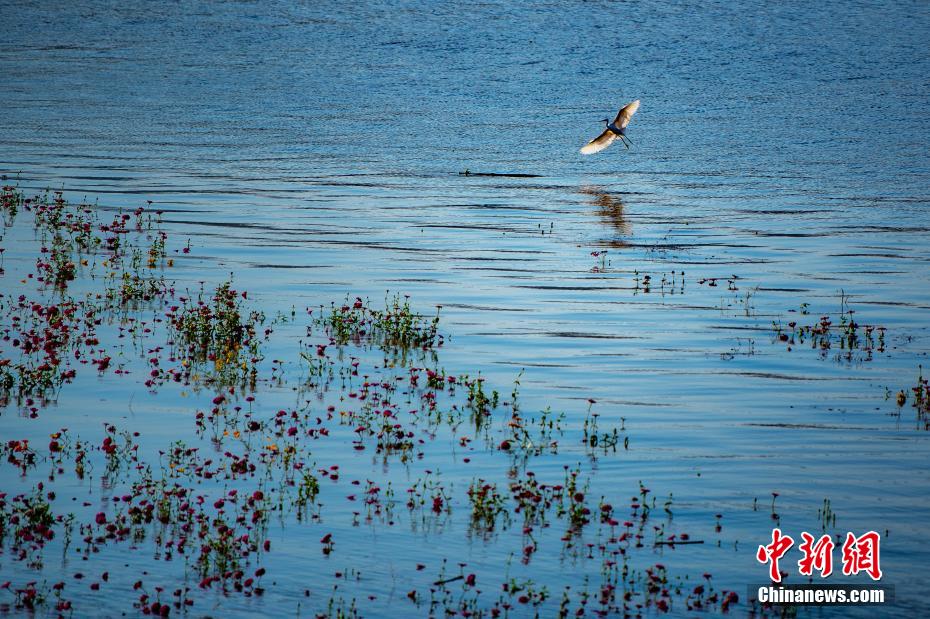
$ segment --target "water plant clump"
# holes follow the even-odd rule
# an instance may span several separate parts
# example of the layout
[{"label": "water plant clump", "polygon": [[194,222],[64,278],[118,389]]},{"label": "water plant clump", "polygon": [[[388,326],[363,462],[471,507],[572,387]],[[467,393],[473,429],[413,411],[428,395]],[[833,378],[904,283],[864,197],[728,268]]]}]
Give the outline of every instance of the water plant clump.
[{"label": "water plant clump", "polygon": [[610,264],[607,255],[609,250],[602,250],[598,251],[591,251],[590,254],[595,260],[595,265],[589,270],[593,273],[602,273],[607,271]]},{"label": "water plant clump", "polygon": [[914,401],[913,405],[916,411],[919,420],[924,423],[925,429],[930,429],[930,380],[923,377],[921,372],[918,377],[916,385],[911,389],[914,396]]},{"label": "water plant clump", "polygon": [[[61,192],[45,192],[30,198],[14,187],[6,186],[2,193],[5,229],[17,225],[22,251],[35,250],[34,268],[26,271],[27,262],[17,263],[18,271],[10,277],[20,278],[19,295],[0,293],[0,312],[3,318],[0,334],[3,344],[0,354],[0,405],[15,402],[24,406],[31,416],[36,416],[40,407],[56,399],[62,385],[73,382],[82,366],[91,366],[101,373],[109,370],[116,354],[102,345],[99,331],[114,319],[129,324],[128,329],[134,336],[152,331],[135,313],[125,312],[118,316],[112,314],[111,309],[138,309],[138,301],[162,301],[173,292],[162,271],[173,263],[166,256],[166,233],[160,229],[160,215],[138,208],[128,214],[121,210],[107,213],[95,205],[67,201]],[[31,226],[32,234],[26,236],[18,229]],[[17,220],[12,216],[21,210],[28,216]],[[130,300],[137,306],[129,308]]]},{"label": "water plant clump", "polygon": [[485,532],[492,532],[497,526],[498,517],[502,514],[506,514],[504,498],[498,491],[496,484],[488,483],[481,478],[472,482],[467,493],[471,506],[471,524],[473,529]]},{"label": "water plant clump", "polygon": [[387,350],[397,349],[404,350],[414,349],[431,350],[442,345],[445,339],[438,331],[441,306],[437,306],[436,316],[428,317],[412,311],[407,295],[396,294],[385,299],[385,308],[381,310],[372,308],[369,302],[357,297],[351,303],[348,299],[341,305],[332,304],[328,312],[322,306],[314,323],[337,345],[370,343]]},{"label": "water plant clump", "polygon": [[467,400],[476,428],[480,428],[485,422],[493,409],[498,407],[500,400],[499,394],[496,390],[492,390],[489,395],[484,388],[485,379],[479,376],[471,380],[468,376],[463,376],[460,381],[466,386],[468,391]]},{"label": "water plant clump", "polygon": [[247,311],[241,302],[248,297],[232,288],[231,282],[227,281],[217,286],[213,293],[207,296],[202,288],[196,297],[180,297],[180,305],[172,307],[166,315],[169,320],[170,335],[184,366],[196,365],[203,366],[208,365],[209,381],[223,385],[254,383],[257,373],[256,365],[261,359],[258,329],[264,321],[264,315],[257,311]]},{"label": "water plant clump", "polygon": [[568,540],[574,535],[578,533],[590,522],[591,512],[586,503],[586,485],[581,484],[579,479],[580,469],[569,470],[566,466],[564,488],[564,498],[560,502],[558,508],[559,515],[567,515],[569,529],[564,539]]},{"label": "water plant clump", "polygon": [[310,472],[305,472],[299,482],[298,489],[298,493],[294,503],[298,511],[298,519],[306,519],[310,508],[317,505],[317,497],[320,491],[320,487],[318,478]]},{"label": "water plant clump", "polygon": [[883,353],[886,349],[886,327],[859,323],[855,317],[855,310],[848,307],[847,296],[841,294],[841,314],[835,318],[825,313],[815,324],[802,325],[793,320],[784,325],[777,321],[772,322],[774,341],[784,343],[789,351],[796,346],[806,345],[810,348],[819,352],[821,358],[827,358],[834,350],[833,358],[838,361],[871,361],[875,352]]},{"label": "water plant clump", "polygon": [[507,449],[520,453],[525,457],[534,457],[546,454],[557,454],[559,450],[559,439],[562,435],[565,413],[554,414],[550,406],[534,415],[522,415],[515,408],[506,424],[511,434],[506,438],[507,444]]},{"label": "water plant clump", "polygon": [[25,194],[14,185],[8,185],[4,184],[0,190],[0,211],[3,217],[3,225],[5,228],[11,226],[17,214],[26,202]]},{"label": "water plant clump", "polygon": [[0,493],[0,546],[9,533],[11,555],[14,560],[24,562],[33,569],[42,569],[42,549],[56,537],[56,525],[64,521],[63,517],[54,515],[50,500],[55,498],[54,493],[47,493],[38,487],[30,493],[20,494],[8,498],[4,493]]},{"label": "water plant clump", "polygon": [[902,390],[897,393],[896,402],[900,411],[910,399],[911,406],[915,411],[915,415],[918,428],[925,430],[930,430],[930,379],[923,377],[922,366],[919,366],[916,384],[908,390]]},{"label": "water plant clump", "polygon": [[[589,400],[589,407],[582,428],[582,441],[590,455],[594,456],[598,450],[605,454],[609,451],[616,452],[621,440],[620,432],[625,430],[625,418],[621,418],[621,428],[615,426],[609,430],[601,430],[599,425],[600,413],[591,412],[594,402]],[[623,440],[624,449],[628,449],[629,439],[627,435]]]},{"label": "water plant clump", "polygon": [[0,358],[0,404],[7,404],[12,394],[17,402],[34,397],[51,399],[60,387],[74,378],[77,364],[91,362],[85,355],[93,356],[96,340],[96,312],[93,307],[69,300],[50,302],[31,301],[23,295],[15,299],[5,296],[0,299],[0,308],[9,320],[0,331],[3,341],[12,347],[9,353],[4,351],[4,358]]}]

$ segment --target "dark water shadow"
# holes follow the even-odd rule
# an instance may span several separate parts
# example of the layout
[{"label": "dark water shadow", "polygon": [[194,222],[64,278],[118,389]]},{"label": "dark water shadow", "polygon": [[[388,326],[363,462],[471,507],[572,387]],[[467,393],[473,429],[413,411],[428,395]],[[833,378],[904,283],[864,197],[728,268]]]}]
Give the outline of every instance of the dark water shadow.
[{"label": "dark water shadow", "polygon": [[[612,227],[620,236],[632,236],[632,226],[625,216],[624,205],[618,196],[607,191],[601,186],[582,186],[578,192],[589,197],[589,201],[596,209],[596,214],[606,225]],[[615,248],[624,248],[629,246],[627,240],[620,238],[612,238],[605,241],[606,245]]]}]

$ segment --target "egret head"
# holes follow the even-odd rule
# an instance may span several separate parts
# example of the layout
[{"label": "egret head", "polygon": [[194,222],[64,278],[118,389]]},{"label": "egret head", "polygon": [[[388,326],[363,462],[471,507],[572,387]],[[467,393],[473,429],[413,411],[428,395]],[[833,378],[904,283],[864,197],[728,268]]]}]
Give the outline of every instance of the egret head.
[{"label": "egret head", "polygon": [[609,123],[609,119],[607,118],[603,119],[600,122],[607,124]]}]

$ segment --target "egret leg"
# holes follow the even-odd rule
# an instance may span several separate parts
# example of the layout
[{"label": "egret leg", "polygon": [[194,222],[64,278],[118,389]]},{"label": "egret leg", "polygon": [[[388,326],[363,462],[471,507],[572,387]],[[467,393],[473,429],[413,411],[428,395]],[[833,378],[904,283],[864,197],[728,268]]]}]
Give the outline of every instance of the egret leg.
[{"label": "egret leg", "polygon": [[628,150],[629,148],[629,146],[621,134],[620,139],[621,137],[621,141]]},{"label": "egret leg", "polygon": [[632,140],[630,140],[625,134],[624,137],[632,146]]}]

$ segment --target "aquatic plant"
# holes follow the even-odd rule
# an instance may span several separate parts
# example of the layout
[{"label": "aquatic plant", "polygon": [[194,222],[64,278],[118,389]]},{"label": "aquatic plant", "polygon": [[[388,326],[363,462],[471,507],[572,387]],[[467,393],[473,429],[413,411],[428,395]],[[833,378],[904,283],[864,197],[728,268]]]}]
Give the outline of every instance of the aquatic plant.
[{"label": "aquatic plant", "polygon": [[911,405],[915,411],[915,415],[918,427],[924,430],[930,430],[930,379],[924,378],[922,374],[922,366],[918,366],[918,374],[915,385],[907,391],[902,389],[898,393],[896,397],[897,406],[901,409],[908,402],[910,392]]},{"label": "aquatic plant", "polygon": [[437,312],[434,317],[428,318],[421,314],[413,312],[410,306],[409,297],[397,294],[385,298],[385,306],[383,310],[373,309],[367,300],[363,301],[359,296],[350,302],[348,298],[342,305],[331,304],[328,313],[322,305],[314,323],[337,345],[370,343],[388,350],[398,349],[403,350],[415,349],[430,350],[443,344],[444,338],[438,331],[441,307],[437,305]]},{"label": "aquatic plant", "polygon": [[498,517],[505,512],[505,506],[503,496],[498,492],[496,484],[488,483],[481,479],[473,481],[467,492],[471,507],[471,525],[473,529],[485,532],[493,531],[496,527]]},{"label": "aquatic plant", "polygon": [[595,258],[596,264],[589,270],[593,273],[601,273],[607,271],[609,264],[608,257],[608,250],[590,251],[590,255]]},{"label": "aquatic plant", "polygon": [[[593,402],[590,402],[588,410],[582,426],[583,437],[582,441],[589,450],[589,453],[594,454],[595,450],[599,450],[605,453],[608,451],[616,452],[617,446],[620,442],[620,431],[625,429],[624,423],[625,419],[621,417],[621,428],[615,427],[608,431],[601,431],[599,427],[599,421],[600,415],[592,411]],[[628,449],[628,437],[624,438],[624,447]]]},{"label": "aquatic plant", "polygon": [[835,318],[827,314],[822,315],[817,323],[806,325],[799,325],[797,321],[791,320],[785,326],[778,321],[773,321],[774,341],[785,343],[789,352],[793,347],[806,344],[810,348],[819,352],[821,358],[827,358],[832,350],[840,349],[833,357],[836,361],[871,361],[875,352],[884,352],[886,348],[886,327],[859,323],[855,318],[855,310],[849,308],[846,295],[841,294],[841,314]]},{"label": "aquatic plant", "polygon": [[[6,211],[25,210],[31,216],[36,254],[34,272],[26,273],[23,282],[36,282],[35,291],[26,289],[16,298],[0,295],[0,311],[4,316],[2,336],[20,355],[0,358],[0,403],[38,399],[27,404],[30,414],[36,415],[40,405],[56,398],[60,387],[74,379],[80,366],[93,364],[100,373],[110,368],[113,357],[102,350],[97,330],[113,306],[125,307],[130,301],[164,299],[171,290],[159,270],[171,264],[165,259],[167,234],[158,229],[159,219],[141,208],[131,213],[115,212],[110,223],[101,223],[98,218],[99,208],[83,203],[77,204],[66,201],[61,192],[46,192],[32,198],[24,198],[22,192],[8,186],[2,193]],[[71,292],[72,285],[80,280],[81,288],[98,281],[103,284],[104,292]],[[136,317],[123,315],[134,337],[140,333]]]},{"label": "aquatic plant", "polygon": [[4,184],[0,190],[0,210],[3,216],[3,226],[7,228],[11,226],[19,210],[25,203],[26,199],[24,193],[14,185],[8,185]]},{"label": "aquatic plant", "polygon": [[264,314],[255,310],[247,311],[241,302],[248,296],[233,289],[231,280],[221,284],[208,296],[202,288],[195,297],[185,296],[179,297],[180,305],[171,307],[166,315],[169,321],[169,332],[176,349],[176,353],[185,368],[195,365],[202,367],[209,373],[208,381],[220,385],[243,384],[254,384],[257,373],[256,365],[261,359],[258,328],[264,321]]}]

